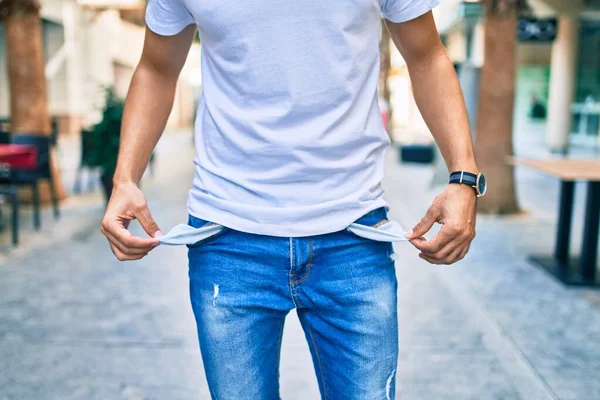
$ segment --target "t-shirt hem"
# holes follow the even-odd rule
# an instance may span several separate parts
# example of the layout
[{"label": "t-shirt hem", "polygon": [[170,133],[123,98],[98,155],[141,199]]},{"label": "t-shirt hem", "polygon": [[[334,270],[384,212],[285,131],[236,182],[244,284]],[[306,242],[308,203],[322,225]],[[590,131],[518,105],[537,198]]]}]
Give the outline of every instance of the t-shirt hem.
[{"label": "t-shirt hem", "polygon": [[147,13],[145,18],[147,27],[153,32],[159,35],[164,36],[173,36],[179,33],[184,30],[187,26],[195,24],[193,20],[177,22],[166,25],[162,24],[152,17],[153,14]]},{"label": "t-shirt hem", "polygon": [[414,6],[407,10],[403,10],[396,13],[392,12],[382,13],[383,18],[391,22],[396,23],[402,23],[419,17],[425,14],[430,11],[434,8],[439,5],[439,0],[427,0],[418,3]]},{"label": "t-shirt hem", "polygon": [[363,207],[354,210],[337,218],[333,221],[329,219],[321,217],[304,221],[299,219],[297,223],[292,226],[270,224],[266,224],[233,217],[222,213],[213,213],[207,209],[206,205],[200,209],[188,205],[188,212],[191,216],[220,225],[238,231],[253,234],[280,237],[303,237],[314,236],[332,233],[344,230],[354,222],[367,213],[382,207],[390,208],[388,203],[382,198],[369,202]]}]

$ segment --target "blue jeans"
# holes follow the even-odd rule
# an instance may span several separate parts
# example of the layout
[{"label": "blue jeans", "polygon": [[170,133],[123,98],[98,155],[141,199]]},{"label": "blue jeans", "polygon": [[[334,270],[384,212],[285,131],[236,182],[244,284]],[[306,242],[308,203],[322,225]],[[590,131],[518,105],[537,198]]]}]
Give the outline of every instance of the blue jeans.
[{"label": "blue jeans", "polygon": [[[346,230],[312,237],[288,238],[255,235],[227,229],[219,235],[189,247],[189,269],[191,301],[197,324],[201,353],[212,398],[222,400],[279,400],[279,365],[281,341],[285,317],[291,309],[296,308],[310,349],[322,398],[336,400],[394,399],[398,349],[397,286],[391,243],[363,239]],[[386,211],[378,208],[356,221],[370,227],[386,219]],[[197,229],[210,223],[191,216],[188,223]]]}]

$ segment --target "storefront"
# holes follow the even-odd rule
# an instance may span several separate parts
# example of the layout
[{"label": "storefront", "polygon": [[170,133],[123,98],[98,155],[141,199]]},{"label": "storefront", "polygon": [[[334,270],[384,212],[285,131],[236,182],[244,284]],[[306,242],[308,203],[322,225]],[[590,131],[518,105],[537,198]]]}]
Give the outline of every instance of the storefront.
[{"label": "storefront", "polygon": [[543,132],[549,149],[555,151],[600,149],[600,18],[588,16],[585,12],[574,16],[557,16],[557,36],[549,43],[520,43],[515,108],[515,135],[534,135],[538,132]]},{"label": "storefront", "polygon": [[[528,16],[521,18],[519,26],[518,63],[516,82],[514,122],[515,143],[530,146],[543,147],[549,150],[560,152],[572,149],[587,151],[600,149],[600,0],[560,2],[553,0],[536,0],[529,2],[533,12]],[[447,1],[444,13],[438,13],[438,23],[451,59],[458,65],[459,73],[464,88],[471,119],[476,116],[479,71],[483,63],[483,37],[481,14],[477,15],[479,1]]]}]

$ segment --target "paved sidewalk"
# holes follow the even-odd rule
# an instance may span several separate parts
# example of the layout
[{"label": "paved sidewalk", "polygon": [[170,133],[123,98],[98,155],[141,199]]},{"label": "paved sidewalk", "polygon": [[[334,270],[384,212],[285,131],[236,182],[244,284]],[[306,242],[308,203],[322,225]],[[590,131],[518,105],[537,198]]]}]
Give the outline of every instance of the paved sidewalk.
[{"label": "paved sidewalk", "polygon": [[[537,183],[519,188],[531,215],[507,220],[480,218],[477,239],[468,258],[454,267],[436,267],[426,264],[408,244],[396,245],[400,304],[401,356],[397,373],[399,398],[406,400],[482,400],[541,399],[590,400],[600,398],[600,383],[595,372],[600,368],[600,312],[578,291],[564,288],[543,272],[525,262],[527,252],[551,250],[554,228],[553,210],[556,186],[533,175],[524,175],[523,183]],[[187,262],[185,248],[159,248],[140,263],[119,263],[113,257],[97,228],[102,213],[92,212],[79,233],[9,256],[0,267],[0,400],[87,400],[152,399],[185,400],[209,398],[200,358],[192,313],[188,301]],[[151,208],[163,230],[185,220],[186,192],[192,179],[192,147],[165,141],[159,148],[157,175],[146,187]],[[408,227],[418,220],[435,193],[426,186],[433,171],[420,167],[400,168],[395,161],[395,153],[390,151],[385,184],[392,207],[391,216]],[[282,397],[286,400],[319,399],[316,381],[302,331],[293,313],[288,319],[284,335],[281,368]]]}]

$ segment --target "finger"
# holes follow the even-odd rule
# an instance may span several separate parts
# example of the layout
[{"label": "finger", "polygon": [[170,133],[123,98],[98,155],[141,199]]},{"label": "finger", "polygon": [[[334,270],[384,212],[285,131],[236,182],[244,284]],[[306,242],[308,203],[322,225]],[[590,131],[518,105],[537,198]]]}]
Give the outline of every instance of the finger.
[{"label": "finger", "polygon": [[458,237],[451,242],[438,252],[433,254],[426,254],[429,256],[437,259],[446,261],[448,263],[453,263],[457,261],[462,260],[468,252],[473,239],[475,235],[474,233],[461,232]]},{"label": "finger", "polygon": [[459,231],[458,236],[444,247],[444,248],[437,252],[432,254],[428,254],[428,255],[437,259],[450,261],[451,262],[455,262],[463,258],[466,253],[470,247],[474,234],[469,233],[466,231],[461,232]]},{"label": "finger", "polygon": [[439,260],[443,260],[452,254],[458,248],[462,249],[464,246],[464,241],[458,238],[455,238],[449,242],[441,249],[435,252],[422,251],[422,252],[430,257],[435,258]]},{"label": "finger", "polygon": [[147,255],[148,254],[130,255],[125,254],[119,250],[116,246],[111,245],[111,249],[119,261],[133,261],[141,259]]},{"label": "finger", "polygon": [[154,238],[143,238],[132,235],[130,232],[117,222],[113,222],[106,231],[110,232],[116,240],[127,248],[131,248],[146,249],[159,244],[158,240]]},{"label": "finger", "polygon": [[110,233],[107,233],[107,238],[110,238],[113,242],[119,246],[122,251],[128,254],[132,254],[147,253],[155,248],[160,244],[156,244],[145,246],[128,246],[118,241],[117,238]]},{"label": "finger", "polygon": [[123,262],[130,261],[136,261],[140,260],[146,256],[144,255],[140,256],[131,256],[117,257],[118,260]]},{"label": "finger", "polygon": [[422,243],[426,242],[428,240],[424,237],[417,237],[417,238],[409,240],[410,243],[417,248],[422,245]]},{"label": "finger", "polygon": [[462,250],[462,248],[458,249],[446,258],[438,258],[422,253],[419,254],[419,257],[427,261],[432,264],[439,265],[450,265],[454,263],[459,260],[458,256]]},{"label": "finger", "polygon": [[444,259],[444,264],[448,265],[453,264],[463,259],[459,256],[463,253],[465,245],[457,248],[450,254],[445,258]]},{"label": "finger", "polygon": [[446,265],[454,262],[453,255],[457,257],[460,251],[462,251],[462,247],[456,248],[456,244],[453,243],[451,248],[445,248],[441,251],[437,253],[420,253],[421,258],[423,258],[432,263],[437,264],[442,264]]},{"label": "finger", "polygon": [[466,246],[465,247],[462,252],[461,251],[460,258],[461,260],[465,258],[468,253],[470,249],[470,244]]},{"label": "finger", "polygon": [[443,263],[441,261],[428,256],[420,252],[419,257],[422,259],[426,261],[431,264],[438,265]]},{"label": "finger", "polygon": [[461,227],[454,222],[450,222],[443,224],[437,235],[428,241],[424,242],[420,242],[420,247],[416,247],[426,253],[436,253],[440,251],[452,241],[457,240],[460,242],[470,242],[473,236],[469,232],[469,230]]},{"label": "finger", "polygon": [[[122,240],[114,234],[115,229],[108,229],[103,225],[101,228],[101,232],[105,235],[109,242],[114,244],[119,247],[120,250],[125,253],[134,252],[148,252],[157,246],[158,246],[158,243],[152,244],[148,244],[143,246],[135,245],[133,242],[134,246],[128,246],[124,244]],[[130,232],[125,229],[125,235],[131,236]]]},{"label": "finger", "polygon": [[144,203],[137,207],[135,215],[145,232],[151,237],[157,237],[157,232],[159,236],[163,236],[157,224],[152,216],[148,207],[147,203]]},{"label": "finger", "polygon": [[435,209],[430,207],[425,216],[415,225],[411,231],[407,232],[405,236],[410,240],[421,237],[427,233],[432,227],[437,220],[439,216],[439,212]]},{"label": "finger", "polygon": [[419,239],[415,240],[411,240],[411,242],[416,248],[425,253],[432,254],[436,253],[443,249],[447,244],[453,241],[454,237],[442,228],[432,239],[428,240],[423,240]]},{"label": "finger", "polygon": [[152,250],[155,246],[144,249],[134,248],[128,248],[123,245],[109,232],[104,232],[105,235],[110,244],[114,246],[120,250],[123,253],[127,255],[132,255],[143,254],[147,253]]}]

